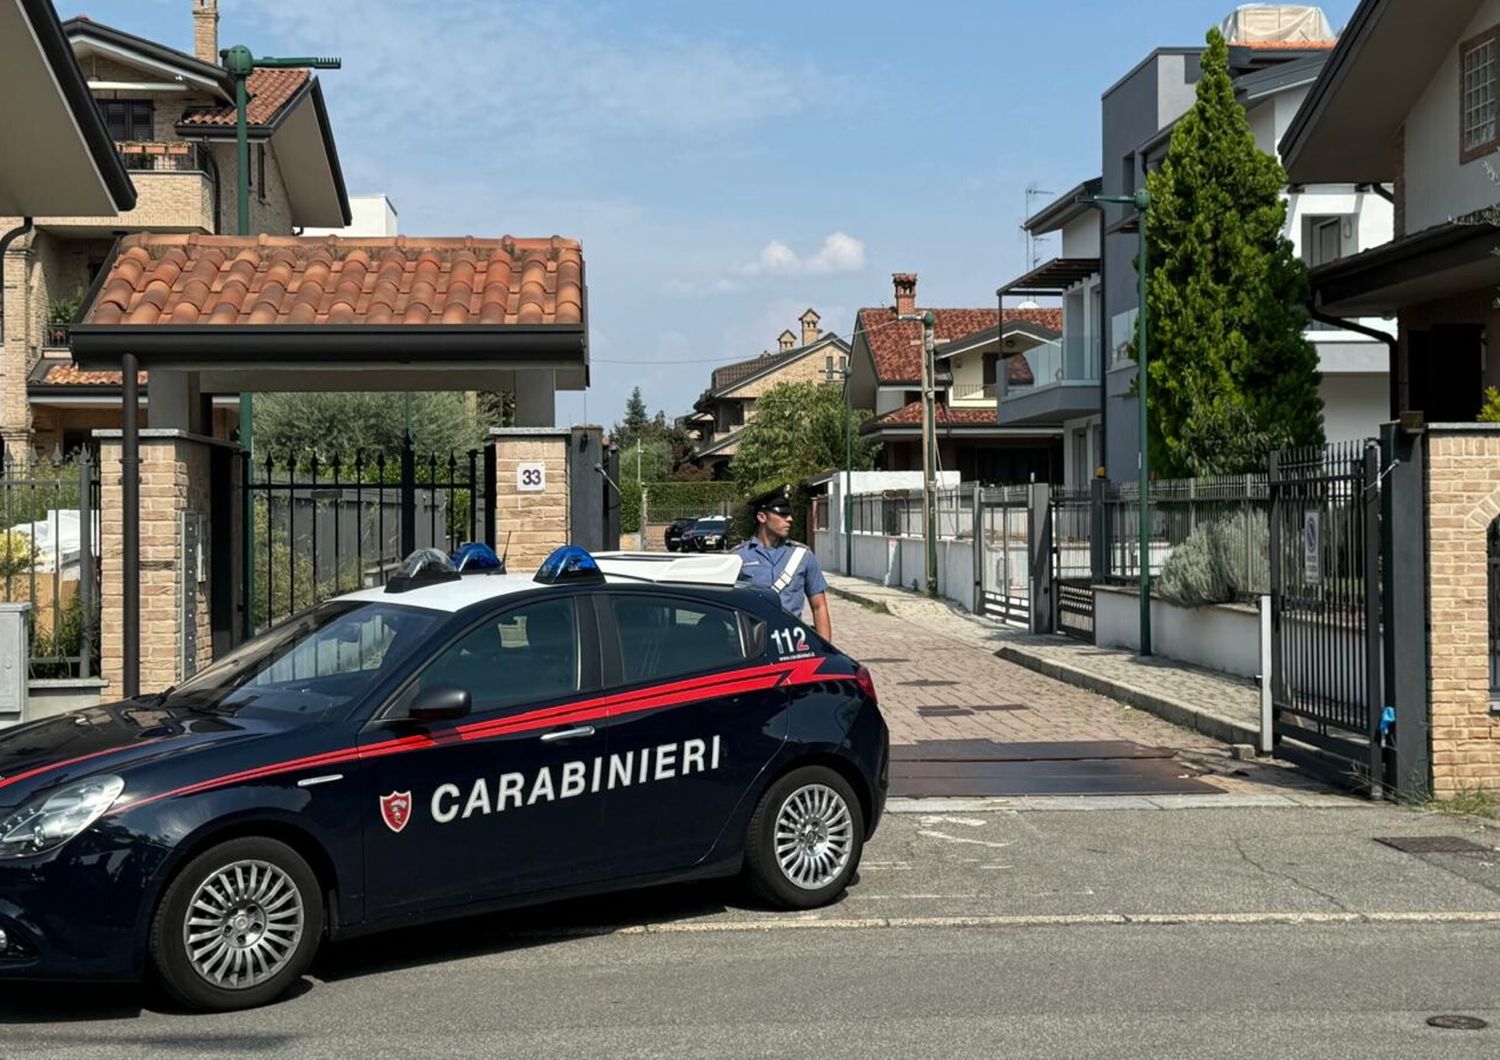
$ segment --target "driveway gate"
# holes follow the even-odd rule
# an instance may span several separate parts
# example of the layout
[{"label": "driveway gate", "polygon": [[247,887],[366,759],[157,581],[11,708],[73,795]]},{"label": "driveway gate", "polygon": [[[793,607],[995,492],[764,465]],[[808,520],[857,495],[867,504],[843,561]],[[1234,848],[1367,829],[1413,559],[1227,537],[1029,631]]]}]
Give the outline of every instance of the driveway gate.
[{"label": "driveway gate", "polygon": [[1380,571],[1382,551],[1380,506],[1381,462],[1378,446],[1372,441],[1284,451],[1271,456],[1269,480],[1271,501],[1270,536],[1272,617],[1272,691],[1273,735],[1278,742],[1284,737],[1319,749],[1368,782],[1378,796],[1386,774],[1382,735],[1383,693]]},{"label": "driveway gate", "polygon": [[1054,619],[1053,628],[1058,632],[1093,644],[1094,638],[1094,577],[1092,543],[1095,506],[1089,490],[1055,490],[1051,496]]},{"label": "driveway gate", "polygon": [[978,516],[976,523],[976,554],[980,569],[979,601],[984,614],[1024,624],[1030,621],[1031,585],[1029,564],[1030,520],[1030,491],[1026,485],[983,489],[977,492]]},{"label": "driveway gate", "polygon": [[424,546],[449,551],[466,541],[483,541],[494,547],[496,536],[489,485],[494,482],[493,449],[418,455],[408,442],[393,454],[359,452],[349,461],[336,456],[324,462],[315,454],[266,454],[252,462],[247,455],[242,474],[243,509],[253,520],[253,552],[246,552],[242,599],[248,603],[247,629],[254,633],[295,613],[338,594],[383,584],[410,552]]}]

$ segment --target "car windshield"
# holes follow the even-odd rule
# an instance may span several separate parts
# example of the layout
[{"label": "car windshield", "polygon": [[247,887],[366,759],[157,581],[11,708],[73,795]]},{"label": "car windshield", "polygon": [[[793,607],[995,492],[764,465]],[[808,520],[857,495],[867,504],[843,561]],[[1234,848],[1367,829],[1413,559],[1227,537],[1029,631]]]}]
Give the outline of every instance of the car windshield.
[{"label": "car windshield", "polygon": [[166,708],[218,714],[323,720],[349,707],[411,654],[443,616],[438,612],[383,603],[332,602],[308,611],[251,640],[166,695],[160,704]]},{"label": "car windshield", "polygon": [[728,520],[724,518],[702,518],[694,525],[694,529],[698,531],[721,532],[727,528]]}]

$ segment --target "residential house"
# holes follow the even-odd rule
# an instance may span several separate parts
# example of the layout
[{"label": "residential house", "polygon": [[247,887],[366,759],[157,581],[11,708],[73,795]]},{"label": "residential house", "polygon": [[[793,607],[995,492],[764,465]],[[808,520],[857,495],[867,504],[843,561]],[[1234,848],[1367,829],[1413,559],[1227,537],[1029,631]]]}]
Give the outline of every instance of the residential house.
[{"label": "residential house", "polygon": [[1500,359],[1494,352],[1500,329],[1496,154],[1500,147],[1500,0],[1363,0],[1280,143],[1290,180],[1305,184],[1394,185],[1394,240],[1313,269],[1312,298],[1320,313],[1352,321],[1377,315],[1397,320],[1390,408],[1401,428],[1386,439],[1384,477],[1414,476],[1424,490],[1423,510],[1385,513],[1397,558],[1414,558],[1419,577],[1397,579],[1401,599],[1424,605],[1414,651],[1426,662],[1425,687],[1396,707],[1399,718],[1418,705],[1427,709],[1413,730],[1430,744],[1434,793],[1442,798],[1473,790],[1500,791],[1500,491],[1500,424],[1476,423],[1486,387],[1500,386]]},{"label": "residential house", "polygon": [[1061,432],[1057,427],[1003,426],[996,421],[1000,393],[1023,390],[1034,383],[1027,359],[1014,355],[1059,338],[1061,314],[1056,308],[1020,307],[1001,312],[996,308],[942,308],[917,306],[915,273],[893,274],[894,302],[889,306],[859,309],[851,345],[851,399],[855,407],[873,409],[876,416],[864,425],[862,433],[882,443],[880,462],[884,470],[920,470],[922,466],[922,324],[899,318],[929,312],[934,315],[934,431],[939,469],[959,472],[963,480],[997,483],[1062,480]]},{"label": "residential house", "polygon": [[[236,174],[234,83],[219,61],[217,0],[194,0],[194,51],[191,55],[84,18],[72,18],[61,26],[138,195],[134,206],[118,213],[35,216],[33,230],[7,248],[5,266],[3,351],[0,355],[0,434],[8,445],[69,450],[85,442],[94,428],[119,426],[120,382],[116,374],[77,370],[68,351],[68,326],[120,235],[141,231],[212,234],[234,230]],[[249,76],[250,222],[253,233],[287,234],[306,225],[338,226],[350,221],[349,204],[318,79],[305,69],[264,69]],[[164,373],[153,385],[174,390],[173,405],[192,408],[192,427],[225,435],[234,419],[232,408],[209,409],[210,396],[175,393],[188,384],[175,373]],[[20,220],[0,217],[0,231]]]},{"label": "residential house", "polygon": [[393,203],[387,195],[382,194],[350,195],[349,200],[351,219],[348,224],[336,227],[307,226],[301,231],[304,235],[366,238],[375,237],[393,237],[400,234],[399,215]]},{"label": "residential house", "polygon": [[820,316],[810,307],[799,317],[800,335],[786,329],[778,338],[778,349],[746,360],[724,365],[713,370],[709,387],[699,396],[692,413],[681,421],[695,440],[695,447],[687,462],[710,472],[717,479],[727,479],[744,425],[755,416],[756,400],[773,387],[786,382],[807,382],[834,385],[840,378],[828,371],[830,365],[841,369],[849,353],[849,345],[834,333],[823,334],[819,326]]},{"label": "residential house", "polygon": [[[1134,390],[1136,365],[1129,355],[1139,299],[1135,266],[1139,239],[1132,209],[1119,205],[1104,206],[1102,214],[1076,201],[1089,195],[1130,196],[1164,160],[1175,124],[1194,104],[1202,47],[1156,49],[1103,94],[1101,172],[1033,216],[1025,224],[1034,235],[1061,233],[1061,254],[1001,288],[1000,295],[1060,296],[1065,314],[1059,349],[1036,355],[1051,357],[1061,366],[1058,394],[1046,403],[1034,400],[1002,402],[1001,423],[1054,423],[1067,434],[1069,484],[1078,485],[1099,466],[1115,481],[1135,478],[1139,445],[1139,416]],[[1272,153],[1329,59],[1335,37],[1321,13],[1301,6],[1285,9],[1302,30],[1290,40],[1275,32],[1264,38],[1227,19],[1233,86],[1247,113],[1258,147]],[[1387,242],[1391,236],[1392,208],[1389,194],[1380,182],[1294,180],[1288,185],[1285,235],[1311,267]],[[1387,414],[1389,356],[1380,335],[1339,329],[1315,319],[1305,333],[1318,349],[1326,436],[1332,441],[1368,438]],[[1361,324],[1377,333],[1385,326],[1376,318]],[[1275,16],[1274,8],[1255,15]]]}]

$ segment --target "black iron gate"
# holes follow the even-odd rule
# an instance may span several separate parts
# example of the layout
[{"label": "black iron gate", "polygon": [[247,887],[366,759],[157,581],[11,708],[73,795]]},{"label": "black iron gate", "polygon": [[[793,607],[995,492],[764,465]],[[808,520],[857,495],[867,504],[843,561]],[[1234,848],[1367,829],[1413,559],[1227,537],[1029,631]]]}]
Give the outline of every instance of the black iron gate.
[{"label": "black iron gate", "polygon": [[1280,753],[1287,753],[1283,738],[1317,749],[1379,794],[1385,779],[1380,569],[1382,552],[1380,505],[1381,460],[1378,447],[1373,440],[1274,453],[1269,476],[1271,502],[1270,535],[1272,617],[1272,728]]},{"label": "black iron gate", "polygon": [[1094,561],[1092,543],[1095,520],[1095,506],[1092,494],[1089,490],[1056,490],[1051,497],[1054,627],[1058,632],[1090,643],[1094,643]]},{"label": "black iron gate", "polygon": [[450,551],[470,540],[495,545],[493,449],[419,455],[407,441],[395,454],[357,452],[352,459],[320,460],[316,454],[268,453],[253,460],[246,455],[242,469],[242,510],[251,525],[252,549],[246,553],[241,596],[246,633],[252,634],[308,607],[339,594],[383,584],[409,553],[424,546]]}]

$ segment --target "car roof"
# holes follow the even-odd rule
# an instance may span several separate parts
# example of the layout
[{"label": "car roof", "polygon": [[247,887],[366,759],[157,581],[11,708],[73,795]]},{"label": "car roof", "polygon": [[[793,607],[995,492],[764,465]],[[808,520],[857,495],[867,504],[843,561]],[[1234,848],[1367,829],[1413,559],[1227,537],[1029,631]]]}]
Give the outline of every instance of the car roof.
[{"label": "car roof", "polygon": [[[663,585],[728,587],[736,584],[742,561],[736,553],[695,556],[682,556],[670,553],[616,553],[596,553],[595,558],[609,586]],[[421,585],[394,594],[381,587],[361,590],[334,598],[340,602],[381,603],[454,613],[474,605],[520,593],[576,586],[578,582],[563,582],[553,585],[537,582],[530,575],[477,574]]]}]

